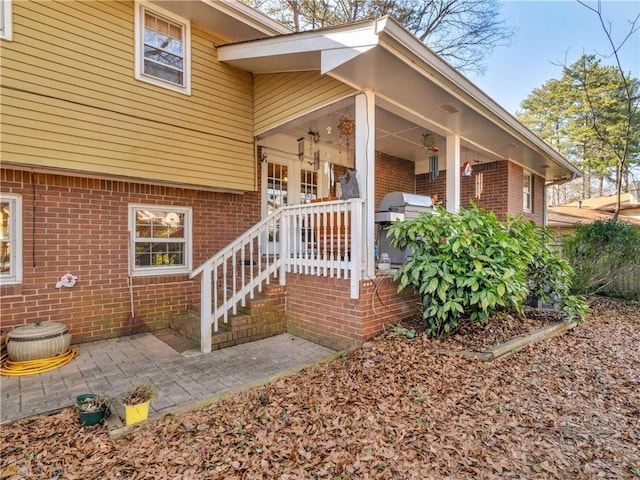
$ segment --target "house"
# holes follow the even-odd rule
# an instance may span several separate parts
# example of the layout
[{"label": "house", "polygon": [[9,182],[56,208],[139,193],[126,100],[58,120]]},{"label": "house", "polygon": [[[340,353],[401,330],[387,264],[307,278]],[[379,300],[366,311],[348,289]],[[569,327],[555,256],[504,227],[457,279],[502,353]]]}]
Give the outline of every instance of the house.
[{"label": "house", "polygon": [[[563,205],[548,207],[547,217],[547,225],[559,233],[573,233],[576,223],[588,224],[598,220],[608,220],[613,219],[616,207],[616,195],[610,195],[580,200]],[[632,192],[621,193],[621,205],[618,220],[640,227],[640,202],[637,196],[637,188],[634,183]]]},{"label": "house", "polygon": [[[544,223],[545,186],[575,178],[579,171],[389,17],[316,31],[293,33],[239,2],[198,0],[89,2],[55,0],[48,2],[1,0],[1,184],[2,218],[1,329],[39,321],[64,321],[76,343],[127,334],[141,326],[153,331],[190,312],[203,320],[198,326],[203,351],[285,330],[337,349],[358,345],[389,323],[415,313],[415,298],[407,292],[398,295],[391,277],[377,273],[373,249],[378,229],[373,217],[386,193],[396,191],[428,195],[453,212],[473,201],[502,215],[519,213],[540,224]],[[358,198],[341,199],[340,175],[357,181]],[[272,310],[237,320],[239,315],[261,303]],[[234,321],[237,328],[221,341],[214,340]]]},{"label": "house", "polygon": [[[624,216],[640,219],[640,182],[634,182],[631,187],[629,192],[621,193],[620,198],[621,202],[620,209],[620,214]],[[565,206],[599,211],[602,212],[614,213],[616,208],[616,195],[607,195],[609,196],[594,197],[569,203]]]},{"label": "house", "polygon": [[[569,234],[574,232],[576,224],[590,224],[597,220],[605,221],[613,219],[614,213],[604,210],[570,204],[560,206],[549,206],[547,214],[547,226],[558,233],[563,234]],[[624,215],[619,215],[618,220],[640,228],[640,218]]]}]

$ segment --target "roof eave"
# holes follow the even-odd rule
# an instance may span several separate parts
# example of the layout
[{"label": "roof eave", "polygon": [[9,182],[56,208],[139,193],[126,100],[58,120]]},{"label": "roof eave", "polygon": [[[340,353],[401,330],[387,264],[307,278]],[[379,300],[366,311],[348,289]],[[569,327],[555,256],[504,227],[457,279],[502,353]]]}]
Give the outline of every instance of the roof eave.
[{"label": "roof eave", "polygon": [[[559,182],[568,181],[582,176],[582,172],[546,143],[532,132],[475,85],[411,34],[405,28],[392,18],[388,18],[386,22],[375,24],[383,27],[378,31],[378,35],[386,35],[391,39],[397,42],[415,56],[421,59],[424,67],[437,77],[442,82],[454,89],[473,105],[476,110],[484,116],[495,123],[501,124],[515,136],[535,150],[554,161],[569,172],[568,177],[556,179]],[[385,47],[385,41],[381,38],[381,45]]]}]

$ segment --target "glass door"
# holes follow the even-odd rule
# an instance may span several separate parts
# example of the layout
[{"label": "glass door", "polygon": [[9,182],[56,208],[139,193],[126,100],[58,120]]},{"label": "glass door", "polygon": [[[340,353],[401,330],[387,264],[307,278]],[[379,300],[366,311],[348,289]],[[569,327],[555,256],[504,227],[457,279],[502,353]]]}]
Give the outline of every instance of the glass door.
[{"label": "glass door", "polygon": [[[264,186],[263,193],[263,214],[265,218],[279,208],[284,206],[305,203],[309,203],[318,197],[318,172],[306,168],[298,162],[277,159],[279,161],[270,161],[263,165],[262,181]],[[274,254],[279,252],[279,229],[276,225],[269,229],[267,236],[263,241],[263,254]],[[294,233],[301,239],[290,239],[289,245],[299,245],[298,249],[306,249],[311,232],[305,229]]]}]

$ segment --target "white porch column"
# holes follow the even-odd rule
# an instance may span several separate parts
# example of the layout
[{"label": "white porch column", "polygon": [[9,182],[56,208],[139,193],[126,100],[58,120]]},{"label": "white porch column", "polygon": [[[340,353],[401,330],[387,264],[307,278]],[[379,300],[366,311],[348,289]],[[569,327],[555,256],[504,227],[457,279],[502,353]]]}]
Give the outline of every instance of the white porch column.
[{"label": "white porch column", "polygon": [[457,135],[451,135],[446,137],[446,207],[448,212],[458,212],[460,208],[460,179],[461,175],[460,166],[460,137]]},{"label": "white porch column", "polygon": [[374,278],[374,226],[375,190],[375,95],[373,91],[367,90],[362,94],[357,95],[355,101],[355,163],[360,194],[364,201],[362,219],[363,223],[362,228],[363,233],[361,258],[364,264],[364,272],[370,278]]}]

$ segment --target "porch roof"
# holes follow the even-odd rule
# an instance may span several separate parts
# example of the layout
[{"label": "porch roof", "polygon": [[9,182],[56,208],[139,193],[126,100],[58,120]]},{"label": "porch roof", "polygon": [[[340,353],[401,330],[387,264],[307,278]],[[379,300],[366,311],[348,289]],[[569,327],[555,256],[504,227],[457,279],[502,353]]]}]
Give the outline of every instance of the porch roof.
[{"label": "porch roof", "polygon": [[[390,118],[398,118],[434,132],[441,136],[459,135],[463,147],[479,152],[489,161],[507,159],[535,172],[549,181],[567,180],[581,175],[579,170],[523,125],[464,76],[434,53],[393,19],[386,17],[325,29],[290,34],[220,46],[218,50],[218,60],[255,74],[303,71],[319,71],[351,86],[359,91],[372,90],[376,96],[376,106],[388,113]],[[419,136],[414,140],[417,148],[421,148]]]}]

